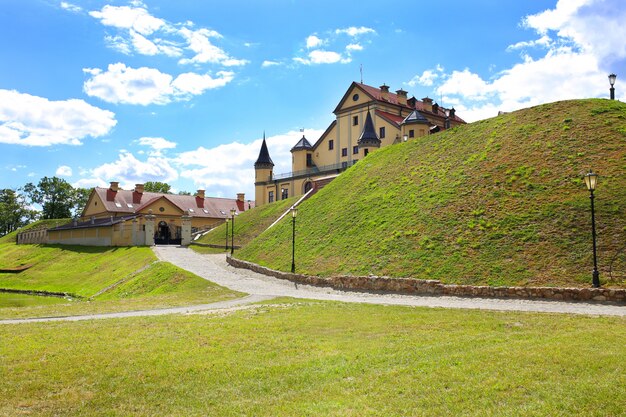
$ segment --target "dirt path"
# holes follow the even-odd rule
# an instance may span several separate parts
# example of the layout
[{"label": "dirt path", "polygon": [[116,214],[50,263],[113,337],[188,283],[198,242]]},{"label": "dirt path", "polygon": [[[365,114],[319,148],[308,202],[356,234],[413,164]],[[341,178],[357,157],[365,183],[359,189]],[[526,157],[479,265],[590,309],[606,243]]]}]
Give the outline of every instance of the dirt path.
[{"label": "dirt path", "polygon": [[592,303],[505,299],[468,298],[444,296],[424,296],[342,291],[324,287],[317,287],[298,284],[255,273],[249,270],[233,268],[226,263],[225,255],[201,255],[188,248],[171,246],[157,246],[153,248],[159,258],[196,274],[201,277],[234,290],[251,294],[244,298],[208,304],[172,308],[64,317],[24,319],[0,320],[0,324],[12,324],[32,322],[61,321],[75,321],[84,320],[208,312],[237,308],[252,303],[284,296],[299,298],[375,304],[474,309],[578,314],[626,317],[626,306]]}]

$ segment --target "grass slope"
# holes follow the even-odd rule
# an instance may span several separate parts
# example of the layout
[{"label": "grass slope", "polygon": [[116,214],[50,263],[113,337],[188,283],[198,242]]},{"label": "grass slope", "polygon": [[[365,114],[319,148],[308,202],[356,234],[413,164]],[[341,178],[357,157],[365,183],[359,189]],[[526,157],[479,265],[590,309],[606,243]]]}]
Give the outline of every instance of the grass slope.
[{"label": "grass slope", "polygon": [[0,237],[0,243],[6,243],[15,242],[18,233],[32,229],[51,228],[63,225],[69,223],[72,219],[48,219],[44,220],[39,220],[29,224],[17,230]]},{"label": "grass slope", "polygon": [[[247,245],[250,241],[256,237],[270,225],[293,204],[298,200],[298,197],[293,197],[288,199],[261,206],[252,210],[246,211],[235,217],[235,246],[242,246]],[[200,243],[218,245],[224,246],[226,238],[226,225],[222,224],[200,238],[196,241]],[[228,245],[231,246],[231,229],[232,223],[228,224]],[[198,247],[191,247],[198,250]]]},{"label": "grass slope", "polygon": [[244,294],[224,288],[166,262],[160,262],[149,247],[121,247],[117,248],[50,245],[16,245],[12,243],[0,243],[0,265],[7,266],[32,265],[29,269],[19,273],[0,273],[0,288],[11,289],[68,293],[78,298],[72,300],[54,297],[31,296],[11,293],[0,293],[0,318],[32,317],[74,315],[178,306],[213,302],[240,297]]},{"label": "grass slope", "polygon": [[67,323],[43,323],[0,327],[0,394],[0,415],[75,416],[105,415],[112,416],[401,416],[623,416],[626,412],[625,319],[525,313],[470,311],[334,303],[286,302],[281,306],[261,306],[251,310],[204,316],[176,316]]},{"label": "grass slope", "polygon": [[[297,227],[296,264],[299,272],[322,275],[347,274],[364,275],[368,274],[436,279],[449,283],[507,285],[589,286],[592,268],[589,195],[580,177],[591,168],[601,175],[596,193],[599,266],[603,285],[622,287],[626,286],[626,135],[626,104],[616,101],[591,99],[553,103],[518,111],[378,150],[348,170],[300,206]],[[287,219],[251,242],[237,255],[241,258],[287,272],[291,264],[291,219]],[[613,259],[613,279],[609,279],[609,267]]]}]

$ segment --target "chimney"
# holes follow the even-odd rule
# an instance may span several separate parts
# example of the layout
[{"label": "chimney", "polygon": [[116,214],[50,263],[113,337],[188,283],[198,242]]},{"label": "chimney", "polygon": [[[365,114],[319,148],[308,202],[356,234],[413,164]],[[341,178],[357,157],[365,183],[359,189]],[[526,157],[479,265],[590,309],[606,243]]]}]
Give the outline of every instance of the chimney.
[{"label": "chimney", "polygon": [[398,103],[398,104],[403,106],[407,106],[407,91],[405,91],[401,89],[397,90],[396,91]]},{"label": "chimney", "polygon": [[199,198],[204,199],[205,197],[205,190],[201,189],[198,189],[196,195]]},{"label": "chimney", "polygon": [[199,189],[196,194],[195,198],[197,207],[200,208],[204,208],[205,194],[205,190]]},{"label": "chimney", "polygon": [[412,96],[412,98],[408,99],[407,102],[408,107],[412,108],[410,109],[415,109],[417,101],[418,100],[414,97],[416,96]]},{"label": "chimney", "polygon": [[118,190],[119,190],[119,182],[110,182],[110,187],[106,192],[106,197],[107,201],[114,201]]},{"label": "chimney", "polygon": [[243,202],[245,201],[245,193],[237,193],[237,200]]},{"label": "chimney", "polygon": [[388,86],[384,84],[381,87],[380,85],[381,95],[381,99],[387,101],[389,100],[389,86]]},{"label": "chimney", "polygon": [[455,117],[455,111],[454,107],[450,109],[449,114],[449,118],[451,119]]},{"label": "chimney", "polygon": [[439,107],[438,103],[434,103],[432,106],[432,112],[436,114],[438,114]]},{"label": "chimney", "polygon": [[133,200],[133,204],[139,204],[141,203],[142,195],[144,192],[144,184],[136,184],[135,187],[134,191],[132,195]]},{"label": "chimney", "polygon": [[433,101],[431,98],[427,97],[426,97],[422,99],[424,112],[425,111],[432,112],[432,107]]}]

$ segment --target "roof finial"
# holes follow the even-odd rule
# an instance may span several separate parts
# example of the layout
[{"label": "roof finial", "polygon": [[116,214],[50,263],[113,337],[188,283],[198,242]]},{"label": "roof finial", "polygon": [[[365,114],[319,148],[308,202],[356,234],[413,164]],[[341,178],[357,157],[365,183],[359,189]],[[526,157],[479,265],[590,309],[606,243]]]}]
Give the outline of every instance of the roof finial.
[{"label": "roof finial", "polygon": [[360,64],[360,74],[361,84],[363,84],[363,66],[364,65]]}]

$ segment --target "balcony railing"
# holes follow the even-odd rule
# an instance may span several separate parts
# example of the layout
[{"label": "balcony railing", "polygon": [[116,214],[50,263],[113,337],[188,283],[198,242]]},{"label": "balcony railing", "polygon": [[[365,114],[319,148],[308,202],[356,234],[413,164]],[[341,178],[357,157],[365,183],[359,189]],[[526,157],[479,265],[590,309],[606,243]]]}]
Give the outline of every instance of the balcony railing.
[{"label": "balcony railing", "polygon": [[301,176],[315,175],[333,171],[339,171],[347,168],[355,164],[357,160],[348,161],[336,164],[321,166],[318,167],[316,166],[303,170],[274,175],[273,177],[269,177],[269,181],[273,180],[289,178]]}]

